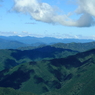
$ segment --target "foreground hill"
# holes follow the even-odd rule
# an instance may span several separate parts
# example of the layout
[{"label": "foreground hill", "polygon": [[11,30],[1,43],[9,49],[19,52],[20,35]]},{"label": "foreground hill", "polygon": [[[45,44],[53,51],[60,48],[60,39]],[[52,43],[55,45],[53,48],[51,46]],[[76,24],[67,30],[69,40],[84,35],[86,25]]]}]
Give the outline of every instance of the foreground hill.
[{"label": "foreground hill", "polygon": [[15,66],[19,64],[27,62],[40,60],[44,59],[48,59],[59,58],[66,57],[70,55],[73,55],[79,52],[75,51],[74,51],[67,49],[62,49],[49,46],[44,46],[46,47],[42,47],[30,50],[23,50],[25,51],[17,50],[10,49],[8,50],[9,49],[4,50],[0,50],[0,71],[6,68],[7,69]]},{"label": "foreground hill", "polygon": [[92,50],[74,55],[66,58],[55,59],[49,60],[36,61],[32,61],[27,63],[19,64],[21,65],[15,66],[15,67],[8,70],[4,70],[0,72],[0,86],[3,87],[11,87],[15,89],[17,89],[21,91],[26,91],[35,93],[39,95],[94,95],[95,93],[95,49]]}]

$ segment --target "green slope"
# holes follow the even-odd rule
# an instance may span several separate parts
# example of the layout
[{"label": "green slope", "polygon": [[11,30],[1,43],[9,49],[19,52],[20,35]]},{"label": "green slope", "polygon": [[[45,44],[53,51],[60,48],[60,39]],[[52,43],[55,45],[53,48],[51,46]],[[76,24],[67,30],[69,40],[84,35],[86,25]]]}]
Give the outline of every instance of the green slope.
[{"label": "green slope", "polygon": [[6,68],[7,69],[12,67],[18,65],[18,62],[16,62],[15,58],[14,58],[10,55],[14,52],[16,51],[10,50],[5,49],[7,50],[5,50],[1,49],[0,52],[0,71]]},{"label": "green slope", "polygon": [[45,47],[33,49],[34,50],[23,50],[25,51],[17,50],[11,50],[13,49],[7,50],[9,49],[3,50],[4,49],[0,50],[0,71],[6,68],[7,69],[8,69],[22,63],[33,61],[37,60],[48,59],[58,58],[65,57],[71,55],[73,55],[79,52],[75,51],[74,51],[66,49],[60,49],[49,46],[45,46]]},{"label": "green slope", "polygon": [[66,83],[64,83],[61,89],[52,91],[51,93],[51,91],[43,94],[41,95],[95,95],[95,63],[91,62],[90,64],[90,60],[88,63],[78,68],[77,72],[76,70],[75,76],[74,74],[73,77]]},{"label": "green slope", "polygon": [[3,87],[11,87],[15,89],[17,89],[21,91],[26,91],[38,94],[38,95],[42,94],[43,95],[93,95],[95,94],[94,90],[95,86],[94,87],[95,81],[95,49],[89,51],[81,53],[65,58],[56,59],[48,60],[36,61],[38,62],[33,61],[26,63],[21,64],[12,68],[8,70],[4,70],[0,72],[0,86]]},{"label": "green slope", "polygon": [[76,69],[75,74],[73,72],[73,77],[66,83],[64,83],[61,89],[52,91],[51,93],[51,91],[43,94],[41,95],[95,95],[95,50],[92,50],[82,53],[76,55],[76,58],[80,60],[83,64],[83,65],[77,67],[77,71]]}]

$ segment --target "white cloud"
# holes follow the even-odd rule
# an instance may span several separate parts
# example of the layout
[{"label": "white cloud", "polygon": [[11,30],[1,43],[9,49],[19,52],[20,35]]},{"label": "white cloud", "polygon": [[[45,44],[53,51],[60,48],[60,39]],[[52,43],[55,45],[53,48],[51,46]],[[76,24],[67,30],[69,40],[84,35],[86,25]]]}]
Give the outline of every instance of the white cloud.
[{"label": "white cloud", "polygon": [[90,15],[95,17],[95,0],[78,0],[78,5],[79,5],[76,11],[77,13],[81,14],[82,13],[86,13],[90,14]]},{"label": "white cloud", "polygon": [[[26,14],[30,14],[35,20],[44,22],[49,23],[59,24],[67,26],[85,27],[88,27],[94,25],[94,21],[93,17],[95,17],[95,10],[94,12],[95,6],[95,0],[77,0],[78,4],[78,8],[74,10],[74,13],[77,13],[75,14],[80,15],[80,18],[75,20],[74,20],[69,17],[71,16],[67,14],[67,15],[65,14],[61,15],[57,14],[56,9],[55,9],[50,5],[46,3],[41,2],[38,0],[14,0],[15,4],[13,8],[14,11]],[[75,15],[71,13],[70,13],[70,14]]]},{"label": "white cloud", "polygon": [[11,32],[4,32],[0,31],[0,36],[14,36],[18,34],[18,33],[14,31],[14,32],[9,31]]},{"label": "white cloud", "polygon": [[45,3],[41,3],[37,0],[15,0],[15,4],[14,9],[15,11],[25,13],[29,13],[34,19],[45,22],[49,23],[52,22],[52,18],[55,14],[54,10],[49,4]]},{"label": "white cloud", "polygon": [[87,26],[91,26],[95,24],[94,17],[95,19],[95,0],[78,0],[78,8],[74,11],[78,14],[82,14],[83,15],[79,18],[78,22],[82,28],[83,25],[84,26],[89,27]]},{"label": "white cloud", "polygon": [[91,15],[84,13],[86,14],[84,14],[78,19],[77,23],[79,27],[88,27],[94,25],[94,18],[93,20],[92,16],[89,16]]},{"label": "white cloud", "polygon": [[46,37],[51,37],[59,39],[91,39],[95,40],[95,35],[90,36],[92,35],[87,36],[79,35],[65,34],[59,34],[61,33],[56,34],[58,33],[52,34],[46,34],[48,35],[42,34],[38,34],[30,33],[26,31],[23,31],[19,33],[14,31],[8,32],[4,32],[0,31],[0,36],[18,36],[23,37],[28,36],[41,38]]}]

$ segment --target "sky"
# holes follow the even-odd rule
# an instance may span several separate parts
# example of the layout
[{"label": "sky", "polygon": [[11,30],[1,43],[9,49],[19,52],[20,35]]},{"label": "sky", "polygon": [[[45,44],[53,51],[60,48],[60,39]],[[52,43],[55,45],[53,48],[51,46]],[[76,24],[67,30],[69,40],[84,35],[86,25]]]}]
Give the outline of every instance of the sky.
[{"label": "sky", "polygon": [[63,38],[61,39],[68,38],[87,39],[95,39],[95,0],[0,0],[0,35],[3,36],[17,36],[15,35],[22,36],[26,36],[43,37],[50,37]]}]

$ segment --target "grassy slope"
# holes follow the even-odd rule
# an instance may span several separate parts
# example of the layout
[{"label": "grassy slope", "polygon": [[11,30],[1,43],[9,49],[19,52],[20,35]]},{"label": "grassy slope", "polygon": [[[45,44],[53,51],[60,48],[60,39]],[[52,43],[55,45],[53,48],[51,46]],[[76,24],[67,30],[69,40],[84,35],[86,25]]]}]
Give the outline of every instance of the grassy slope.
[{"label": "grassy slope", "polygon": [[[95,66],[95,51],[94,49],[83,53],[80,53],[76,55],[65,58],[58,59],[46,60],[34,62],[34,61],[27,63],[21,64],[9,70],[1,71],[0,74],[1,79],[0,80],[0,86],[3,87],[13,87],[14,89],[18,89],[22,91],[26,91],[35,93],[39,94],[48,95],[87,95],[88,87],[90,87],[89,90],[90,90],[88,95],[94,95],[94,89],[95,75],[94,77],[95,70],[94,72]],[[49,93],[46,93],[47,92]],[[44,93],[46,94],[43,94]]]},{"label": "grassy slope", "polygon": [[43,95],[95,95],[95,50],[92,50],[90,51],[76,55],[76,56],[80,61],[84,63],[82,66],[78,67],[75,73],[74,75],[73,73],[73,76],[67,83],[63,84],[62,88],[58,90],[55,90],[51,92],[52,91],[42,94]]},{"label": "grassy slope", "polygon": [[54,91],[42,94],[43,95],[94,95],[95,93],[95,63],[93,64],[92,62],[87,65],[81,66],[74,76],[72,76],[74,77],[67,82],[68,83],[63,84],[62,88],[58,90],[54,90]]}]

